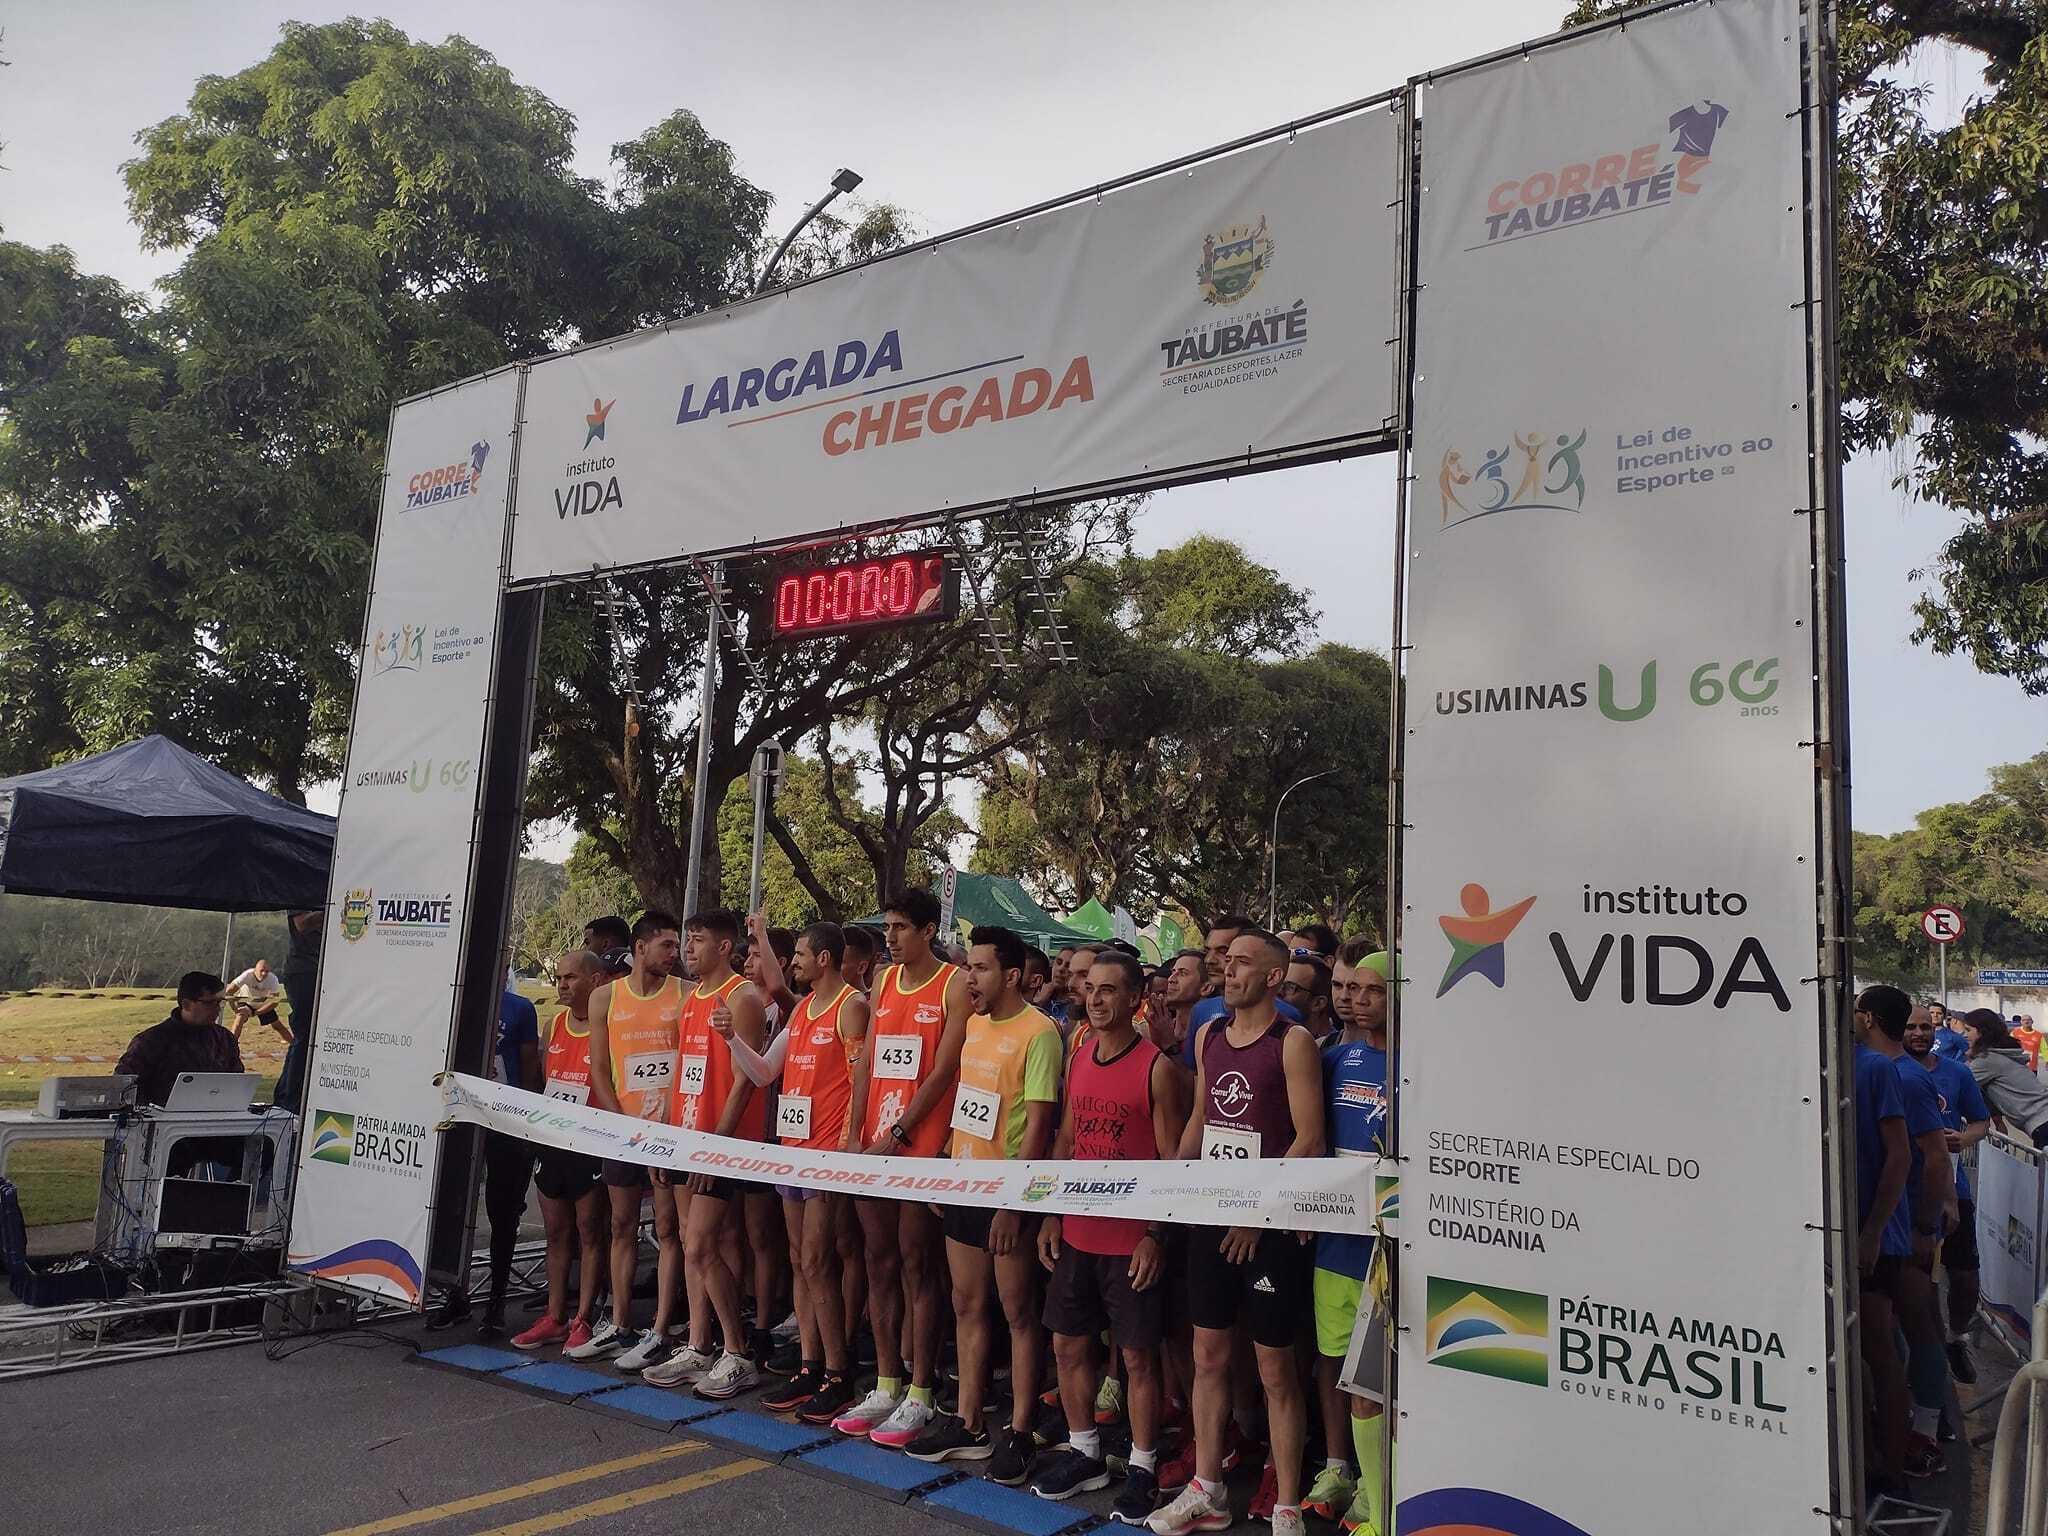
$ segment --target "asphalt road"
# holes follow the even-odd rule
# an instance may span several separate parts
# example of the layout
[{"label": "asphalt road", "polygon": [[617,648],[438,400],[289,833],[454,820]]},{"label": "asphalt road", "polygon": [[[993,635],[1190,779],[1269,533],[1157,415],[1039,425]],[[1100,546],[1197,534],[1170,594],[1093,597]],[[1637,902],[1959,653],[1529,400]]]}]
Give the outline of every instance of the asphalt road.
[{"label": "asphalt road", "polygon": [[721,1449],[408,1362],[403,1347],[336,1335],[276,1363],[253,1345],[0,1385],[0,1488],[7,1490],[5,1528],[45,1536],[231,1536],[377,1536],[404,1530],[427,1536],[529,1536],[574,1526],[581,1536],[636,1536],[685,1530],[893,1535],[956,1529],[881,1499]]}]

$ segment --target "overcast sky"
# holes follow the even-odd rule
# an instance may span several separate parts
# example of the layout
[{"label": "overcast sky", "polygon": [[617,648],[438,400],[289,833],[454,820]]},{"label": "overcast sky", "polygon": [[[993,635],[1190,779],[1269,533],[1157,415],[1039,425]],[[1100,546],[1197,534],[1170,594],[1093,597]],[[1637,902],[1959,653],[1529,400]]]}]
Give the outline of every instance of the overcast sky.
[{"label": "overcast sky", "polygon": [[[10,240],[70,246],[82,266],[145,289],[177,260],[139,250],[118,175],[137,131],[182,109],[198,76],[232,73],[261,59],[287,18],[323,22],[360,10],[383,14],[419,38],[464,34],[578,118],[580,171],[604,177],[609,148],[685,106],[734,147],[743,174],[778,195],[777,222],[793,217],[843,164],[867,177],[864,192],[907,208],[924,232],[938,233],[1399,84],[1406,76],[1534,36],[1553,26],[1565,0],[1271,0],[1251,5],[1204,0],[1001,0],[970,6],[951,0],[759,1],[743,6],[591,0],[572,6],[457,0],[357,5],[259,0],[80,0],[40,7],[0,0],[0,143],[0,228]],[[1942,509],[1908,504],[1889,488],[1890,465],[1873,459],[1849,466],[1847,502],[1855,825],[1883,833],[1907,826],[1920,808],[1981,793],[1988,766],[2031,756],[2048,738],[2048,703],[1907,643],[1915,569],[1929,561],[1957,520]],[[1206,530],[1234,538],[1316,597],[1325,637],[1385,650],[1391,559],[1391,461],[1378,458],[1185,489],[1156,497],[1139,530],[1148,549]],[[1968,88],[1969,70],[1934,58],[1927,77],[1944,96]]]}]

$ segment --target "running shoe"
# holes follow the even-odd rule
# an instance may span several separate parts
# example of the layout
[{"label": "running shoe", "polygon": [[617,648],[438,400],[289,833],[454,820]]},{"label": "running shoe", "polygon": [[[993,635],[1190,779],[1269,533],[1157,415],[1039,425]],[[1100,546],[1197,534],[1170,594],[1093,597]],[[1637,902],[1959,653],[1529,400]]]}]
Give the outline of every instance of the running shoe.
[{"label": "running shoe", "polygon": [[1306,1528],[1303,1512],[1297,1507],[1275,1508],[1270,1517],[1272,1536],[1306,1536]]},{"label": "running shoe", "polygon": [[1270,1456],[1265,1461],[1258,1487],[1248,1508],[1248,1518],[1255,1520],[1269,1520],[1272,1516],[1277,1500],[1277,1476],[1275,1466]]},{"label": "running shoe", "polygon": [[794,1413],[808,1402],[821,1384],[821,1376],[806,1365],[786,1382],[776,1385],[763,1394],[760,1403],[761,1408],[770,1413]]},{"label": "running shoe", "polygon": [[793,1310],[783,1321],[777,1324],[770,1330],[778,1342],[785,1342],[798,1336],[799,1332],[799,1321]]},{"label": "running shoe", "polygon": [[[1090,1492],[1107,1487],[1111,1477],[1104,1462],[1068,1445],[1049,1456],[1031,1478],[1030,1489],[1035,1496],[1055,1501],[1062,1501],[1079,1493]],[[990,1476],[994,1478],[996,1464],[992,1460]]]},{"label": "running shoe", "polygon": [[939,1415],[934,1407],[906,1396],[881,1424],[875,1427],[868,1436],[871,1442],[886,1447],[906,1450],[923,1438]]},{"label": "running shoe", "polygon": [[1096,1395],[1094,1407],[1094,1421],[1099,1427],[1117,1423],[1124,1415],[1124,1396],[1121,1382],[1114,1376],[1105,1375]]},{"label": "running shoe", "polygon": [[1192,1531],[1220,1531],[1228,1528],[1235,1521],[1229,1507],[1227,1491],[1219,1487],[1213,1498],[1191,1481],[1172,1502],[1155,1512],[1145,1523],[1156,1536],[1183,1536]]},{"label": "running shoe", "polygon": [[1350,1505],[1357,1492],[1357,1486],[1347,1467],[1333,1467],[1326,1465],[1314,1479],[1302,1503],[1303,1511],[1327,1520],[1336,1520]]},{"label": "running shoe", "polygon": [[1171,1457],[1160,1463],[1156,1482],[1161,1492],[1175,1493],[1191,1484],[1196,1465],[1196,1448],[1194,1438],[1190,1433]]},{"label": "running shoe", "polygon": [[689,1345],[673,1352],[667,1360],[643,1373],[643,1382],[659,1387],[670,1387],[693,1384],[712,1368],[716,1358],[709,1352]]},{"label": "running shoe", "polygon": [[622,1329],[614,1321],[607,1319],[580,1345],[573,1344],[565,1348],[567,1358],[582,1361],[605,1359],[621,1353],[639,1343],[639,1335],[629,1329]]},{"label": "running shoe", "polygon": [[1244,1432],[1233,1418],[1227,1425],[1221,1467],[1222,1472],[1227,1474],[1238,1466],[1246,1454],[1259,1449],[1258,1442]]},{"label": "running shoe", "polygon": [[813,1396],[796,1410],[797,1416],[802,1422],[814,1425],[830,1425],[845,1411],[854,1398],[855,1392],[853,1381],[848,1375],[827,1372],[819,1378]]},{"label": "running shoe", "polygon": [[1909,1435],[1903,1470],[1907,1479],[1920,1480],[1940,1476],[1947,1471],[1947,1457],[1934,1440],[1917,1434]]},{"label": "running shoe", "polygon": [[730,1398],[757,1385],[760,1378],[754,1363],[745,1356],[728,1351],[721,1355],[715,1364],[697,1380],[696,1395],[705,1400],[722,1400]]},{"label": "running shoe", "polygon": [[941,1462],[951,1460],[990,1460],[994,1449],[987,1430],[970,1430],[958,1416],[948,1414],[935,1416],[923,1433],[902,1448],[909,1457],[927,1462]]},{"label": "running shoe", "polygon": [[530,1352],[564,1341],[570,1334],[569,1325],[544,1314],[528,1328],[510,1340],[512,1347],[521,1351]]},{"label": "running shoe", "polygon": [[832,1427],[841,1434],[865,1438],[888,1422],[899,1407],[901,1400],[885,1393],[878,1387],[873,1389],[854,1406],[833,1420]]},{"label": "running shoe", "polygon": [[587,1321],[579,1317],[571,1323],[563,1345],[564,1356],[569,1356],[570,1352],[588,1343],[592,1337],[592,1329]]},{"label": "running shoe", "polygon": [[763,1368],[772,1375],[792,1376],[803,1366],[801,1341],[791,1341],[787,1343],[776,1344],[770,1351],[758,1357],[763,1360]]},{"label": "running shoe", "polygon": [[1350,1536],[1382,1536],[1371,1514],[1367,1491],[1361,1483],[1350,1505],[1338,1519],[1339,1528]]},{"label": "running shoe", "polygon": [[1021,1486],[1030,1474],[1037,1447],[1033,1436],[1027,1431],[1019,1431],[1006,1426],[995,1434],[993,1452],[986,1475],[990,1480],[1006,1486]]},{"label": "running shoe", "polygon": [[623,1372],[632,1373],[641,1372],[666,1360],[675,1352],[663,1333],[651,1328],[642,1333],[635,1345],[620,1355],[615,1362],[616,1368]]},{"label": "running shoe", "polygon": [[1124,1486],[1112,1505],[1111,1514],[1112,1520],[1131,1525],[1144,1525],[1154,1511],[1157,1503],[1158,1486],[1155,1472],[1134,1466],[1126,1469]]},{"label": "running shoe", "polygon": [[1958,1337],[1947,1342],[1946,1351],[1953,1375],[1958,1382],[1966,1385],[1976,1383],[1979,1375],[1966,1339]]}]

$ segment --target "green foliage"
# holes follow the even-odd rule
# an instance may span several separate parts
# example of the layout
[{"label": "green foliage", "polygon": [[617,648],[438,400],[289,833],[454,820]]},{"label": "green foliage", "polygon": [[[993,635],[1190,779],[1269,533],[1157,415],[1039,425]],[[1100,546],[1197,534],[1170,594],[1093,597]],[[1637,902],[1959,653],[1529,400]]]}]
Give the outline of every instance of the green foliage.
[{"label": "green foliage", "polygon": [[1970,801],[1939,806],[1920,813],[1913,829],[1887,837],[1858,833],[1854,840],[1855,966],[1858,975],[1925,986],[1932,984],[1937,961],[1920,930],[1920,915],[1933,901],[1952,904],[1965,914],[1966,932],[1949,956],[1951,981],[1979,966],[2038,967],[2048,963],[2048,751],[2021,763],[1993,768],[1990,791]]},{"label": "green foliage", "polygon": [[[763,908],[771,925],[797,927],[819,919],[842,921],[865,915],[875,905],[875,874],[866,850],[834,819],[824,791],[824,769],[816,759],[785,754],[785,773],[774,798],[774,812],[786,836],[769,838],[763,862]],[[752,840],[752,791],[744,777],[728,788],[718,820],[723,875],[722,900],[727,906],[743,910],[747,898]],[[858,805],[860,797],[856,769],[848,762],[834,768],[841,803]],[[792,848],[802,862],[803,877],[791,857]]]},{"label": "green foliage", "polygon": [[[0,993],[36,987],[173,986],[185,970],[213,970],[221,961],[226,919],[223,914],[15,895],[0,895]],[[285,923],[281,914],[246,914],[236,918],[231,975],[265,957],[281,971],[288,951]]]},{"label": "green foliage", "polygon": [[[2048,7],[2037,0],[1842,0],[1839,29],[1838,333],[1845,451],[1902,448],[1901,487],[1967,514],[1967,525],[1946,543],[1930,571],[1940,590],[1915,602],[1915,639],[2017,681],[2031,694],[2048,694]],[[1949,126],[1929,121],[1929,89],[1915,78],[1926,45],[1956,49],[1984,70],[1986,87]],[[1580,0],[1565,20],[1571,26],[1627,7],[1610,0]]]}]

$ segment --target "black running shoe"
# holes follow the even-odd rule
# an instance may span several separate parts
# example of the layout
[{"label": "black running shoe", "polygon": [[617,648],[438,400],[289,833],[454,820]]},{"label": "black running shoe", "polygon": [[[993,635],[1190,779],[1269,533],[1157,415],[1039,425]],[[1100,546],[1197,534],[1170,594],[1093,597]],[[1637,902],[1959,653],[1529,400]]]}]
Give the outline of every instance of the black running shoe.
[{"label": "black running shoe", "polygon": [[[1031,1480],[1031,1492],[1041,1498],[1061,1501],[1080,1493],[1095,1491],[1108,1486],[1110,1475],[1104,1462],[1070,1446],[1066,1446],[1044,1457]],[[990,1475],[995,1476],[996,1467],[992,1465]]]},{"label": "black running shoe", "polygon": [[846,1374],[825,1373],[818,1380],[817,1389],[811,1397],[797,1409],[797,1417],[803,1422],[815,1425],[829,1425],[859,1399],[853,1380]]},{"label": "black running shoe", "polygon": [[1978,1372],[1966,1339],[1958,1338],[1948,1342],[1946,1350],[1952,1373],[1957,1382],[1968,1385],[1977,1383]]},{"label": "black running shoe", "polygon": [[772,1413],[794,1413],[808,1403],[819,1387],[822,1377],[807,1364],[786,1382],[772,1388],[761,1398],[761,1408]]},{"label": "black running shoe", "polygon": [[1006,1426],[997,1435],[989,1467],[985,1475],[991,1480],[1006,1486],[1021,1486],[1030,1474],[1036,1448],[1031,1435]]},{"label": "black running shoe", "polygon": [[994,1447],[986,1430],[970,1430],[958,1416],[943,1413],[935,1418],[921,1435],[904,1448],[909,1457],[927,1462],[941,1462],[954,1459],[969,1460],[989,1460]]},{"label": "black running shoe", "polygon": [[770,1374],[788,1377],[796,1374],[803,1364],[801,1357],[801,1343],[795,1339],[785,1344],[775,1345],[770,1353],[756,1357],[763,1360],[763,1369]]},{"label": "black running shoe", "polygon": [[1144,1525],[1156,1508],[1158,1490],[1155,1472],[1133,1466],[1127,1469],[1125,1483],[1112,1506],[1111,1515],[1113,1520],[1132,1525]]}]

